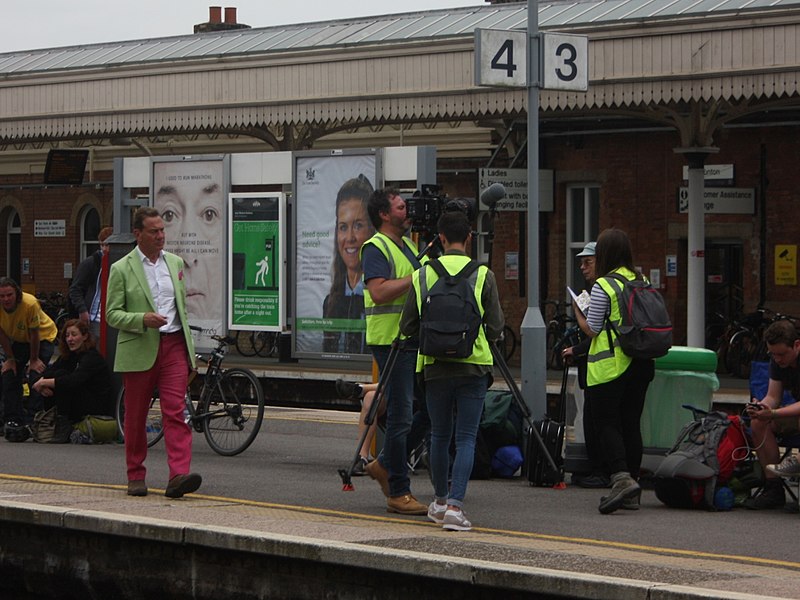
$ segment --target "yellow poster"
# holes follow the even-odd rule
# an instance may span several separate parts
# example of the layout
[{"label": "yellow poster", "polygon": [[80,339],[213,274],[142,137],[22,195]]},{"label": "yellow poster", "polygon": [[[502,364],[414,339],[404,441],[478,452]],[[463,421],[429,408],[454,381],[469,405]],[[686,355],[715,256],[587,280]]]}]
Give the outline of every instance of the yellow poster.
[{"label": "yellow poster", "polygon": [[775,285],[797,285],[797,245],[775,245]]}]

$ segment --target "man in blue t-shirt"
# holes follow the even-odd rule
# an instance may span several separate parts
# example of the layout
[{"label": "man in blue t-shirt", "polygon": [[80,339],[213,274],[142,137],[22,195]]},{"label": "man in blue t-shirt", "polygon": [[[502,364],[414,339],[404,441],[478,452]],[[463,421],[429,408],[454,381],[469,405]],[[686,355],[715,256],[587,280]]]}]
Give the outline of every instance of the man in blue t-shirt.
[{"label": "man in blue t-shirt", "polygon": [[[753,444],[759,461],[765,471],[766,481],[761,493],[747,502],[745,506],[752,509],[782,508],[785,503],[785,492],[779,477],[791,477],[800,475],[800,464],[796,456],[790,455],[779,464],[780,454],[777,438],[798,433],[800,416],[800,402],[796,402],[800,395],[800,337],[794,324],[788,320],[780,320],[771,324],[763,334],[770,357],[769,374],[769,383],[766,395],[760,400],[754,397],[746,410],[751,419],[751,432]],[[785,390],[790,391],[795,402],[785,406],[780,406]]]}]

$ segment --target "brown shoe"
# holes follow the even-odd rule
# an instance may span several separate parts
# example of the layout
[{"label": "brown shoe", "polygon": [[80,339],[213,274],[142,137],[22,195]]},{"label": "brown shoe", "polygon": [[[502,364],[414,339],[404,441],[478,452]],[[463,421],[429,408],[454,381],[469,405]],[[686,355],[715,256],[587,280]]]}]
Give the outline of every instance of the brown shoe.
[{"label": "brown shoe", "polygon": [[410,494],[396,497],[390,497],[387,501],[387,512],[409,515],[428,515],[428,508],[416,500],[414,496]]},{"label": "brown shoe", "polygon": [[200,486],[202,482],[202,478],[199,474],[193,473],[182,475],[178,475],[172,478],[169,482],[165,492],[165,496],[171,498],[180,498],[185,495],[196,491]]},{"label": "brown shoe", "polygon": [[146,496],[148,493],[148,489],[144,480],[132,480],[128,482],[127,495],[131,496],[140,497]]},{"label": "brown shoe", "polygon": [[389,498],[390,493],[389,488],[389,474],[386,468],[376,459],[367,464],[364,469],[369,476],[374,480],[377,480],[385,497]]}]

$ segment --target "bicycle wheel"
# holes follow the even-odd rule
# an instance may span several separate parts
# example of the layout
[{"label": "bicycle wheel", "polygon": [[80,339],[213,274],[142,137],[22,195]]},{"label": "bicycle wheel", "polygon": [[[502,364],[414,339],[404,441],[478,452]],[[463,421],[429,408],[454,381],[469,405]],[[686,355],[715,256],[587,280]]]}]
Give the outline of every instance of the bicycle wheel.
[{"label": "bicycle wheel", "polygon": [[546,365],[547,369],[560,370],[564,369],[563,361],[561,354],[561,350],[559,342],[562,336],[561,332],[556,327],[548,326],[546,334]]},{"label": "bicycle wheel", "polygon": [[255,334],[254,346],[256,349],[256,355],[264,357],[272,357],[277,348],[276,338],[277,334],[273,332],[262,331]]},{"label": "bicycle wheel", "polygon": [[726,368],[730,374],[736,377],[744,378],[749,377],[750,368],[748,363],[752,360],[753,352],[755,345],[755,335],[752,331],[743,329],[736,332],[730,339],[725,357],[725,364]]},{"label": "bicycle wheel", "polygon": [[68,313],[66,310],[62,310],[57,316],[54,321],[56,326],[59,337],[63,333],[64,327],[66,323],[70,318]]},{"label": "bicycle wheel", "polygon": [[[146,423],[147,439],[147,446],[151,447],[157,443],[163,436],[162,418],[159,399],[157,390],[154,390],[153,396],[150,402]],[[125,413],[124,400],[125,388],[122,386],[118,395],[116,405],[116,414],[117,426],[119,431],[120,439],[124,440],[124,411]]]},{"label": "bicycle wheel", "polygon": [[510,327],[506,325],[503,330],[503,336],[498,344],[502,355],[507,362],[510,360],[517,348],[517,338],[515,333]]},{"label": "bicycle wheel", "polygon": [[255,332],[249,331],[237,331],[235,339],[235,346],[238,352],[241,356],[250,357],[256,355],[256,349]]},{"label": "bicycle wheel", "polygon": [[212,449],[220,455],[231,456],[241,453],[252,443],[259,431],[263,419],[265,399],[261,385],[253,373],[245,369],[234,368],[225,371],[216,386],[200,398],[198,409],[198,418],[202,419],[205,437]]}]

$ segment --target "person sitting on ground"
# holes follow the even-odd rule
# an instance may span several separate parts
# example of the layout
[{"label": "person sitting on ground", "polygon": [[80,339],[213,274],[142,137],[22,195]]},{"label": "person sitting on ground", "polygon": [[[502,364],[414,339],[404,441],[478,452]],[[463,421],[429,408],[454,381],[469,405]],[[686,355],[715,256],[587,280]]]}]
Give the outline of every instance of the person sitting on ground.
[{"label": "person sitting on ground", "polygon": [[89,330],[89,324],[79,319],[70,319],[66,324],[59,342],[59,358],[45,370],[41,377],[35,380],[32,385],[33,389],[43,396],[45,409],[56,406],[59,414],[68,417],[73,424],[79,422],[85,415],[111,415],[113,406],[113,392],[111,374],[108,364],[95,347],[96,342]]},{"label": "person sitting on ground", "polygon": [[764,333],[764,339],[770,356],[769,369],[769,382],[766,395],[761,399],[753,398],[746,410],[751,419],[751,436],[757,457],[765,472],[766,482],[760,493],[746,502],[745,506],[751,510],[781,508],[785,506],[785,492],[779,477],[791,477],[800,475],[800,464],[795,456],[791,455],[778,464],[780,453],[776,436],[789,436],[800,432],[800,401],[781,407],[784,390],[789,390],[796,401],[800,396],[800,336],[795,325],[790,320],[780,320],[771,324]]},{"label": "person sitting on ground", "polygon": [[[362,384],[338,379],[335,384],[338,397],[345,399],[359,399],[362,403],[359,419],[358,440],[362,439],[367,428],[365,421],[366,416],[370,411],[377,387],[376,383]],[[353,476],[362,476],[366,474],[365,467],[369,463],[371,446],[377,430],[378,419],[375,417],[359,451],[360,457],[359,463],[354,466]],[[385,411],[385,402],[382,402],[375,416],[380,417]]]}]

